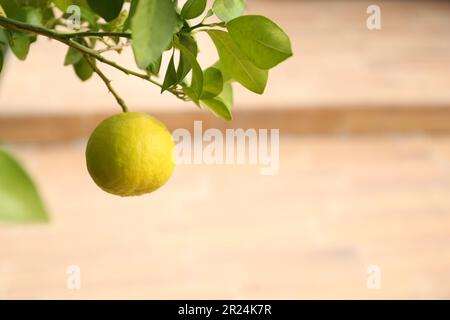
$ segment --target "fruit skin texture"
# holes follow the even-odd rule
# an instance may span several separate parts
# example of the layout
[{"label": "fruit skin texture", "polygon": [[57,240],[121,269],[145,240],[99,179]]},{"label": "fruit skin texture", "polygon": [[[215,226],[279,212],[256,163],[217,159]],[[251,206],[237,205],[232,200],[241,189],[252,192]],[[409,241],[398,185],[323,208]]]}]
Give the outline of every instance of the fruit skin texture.
[{"label": "fruit skin texture", "polygon": [[88,171],[95,182],[100,188],[109,193],[121,196],[136,196],[152,192],[159,188],[167,182],[173,173],[174,167],[172,152],[175,147],[171,136],[167,129],[160,121],[146,114],[137,112],[125,112],[108,118],[101,122],[94,131],[89,139],[86,150],[86,159]]}]

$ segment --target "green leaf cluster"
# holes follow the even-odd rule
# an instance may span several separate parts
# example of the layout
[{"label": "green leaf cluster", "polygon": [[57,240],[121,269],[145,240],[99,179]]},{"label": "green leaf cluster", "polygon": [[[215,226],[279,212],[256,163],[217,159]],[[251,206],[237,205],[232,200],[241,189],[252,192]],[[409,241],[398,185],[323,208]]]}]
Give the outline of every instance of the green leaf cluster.
[{"label": "green leaf cluster", "polygon": [[[237,82],[249,90],[259,94],[263,93],[267,85],[269,70],[288,58],[292,55],[291,43],[286,33],[277,25],[266,17],[251,15],[242,16],[246,6],[245,0],[216,0],[208,11],[206,0],[189,0],[179,9],[175,1],[167,0],[139,0],[136,6],[131,25],[134,52],[137,64],[141,69],[147,69],[160,61],[167,50],[170,57],[161,91],[180,87],[185,96],[201,107],[206,107],[225,120],[231,120],[232,98],[232,82]],[[219,61],[214,65],[203,70],[197,58],[198,49],[194,35],[199,32],[206,32],[210,37],[218,52]],[[212,23],[206,23],[214,14],[219,20]],[[195,24],[191,21],[198,18],[204,14],[203,19]]]},{"label": "green leaf cluster", "polygon": [[[82,30],[74,30],[70,42],[62,41],[70,46],[64,60],[64,65],[71,65],[79,78],[86,82],[96,71],[85,59],[86,54],[91,55],[93,62],[105,60],[100,56],[103,52],[112,50],[120,53],[123,48],[131,44],[137,67],[145,73],[138,76],[160,86],[162,92],[167,91],[184,100],[193,101],[197,106],[206,108],[225,120],[231,120],[232,116],[233,89],[232,83],[238,83],[256,94],[262,94],[265,90],[270,70],[292,55],[291,43],[286,33],[274,22],[264,16],[252,15],[243,15],[246,8],[246,0],[216,0],[210,3],[206,0],[188,0],[182,5],[176,0],[0,0],[0,15],[29,24],[54,30],[62,30],[70,16],[66,9],[73,5],[80,7]],[[4,32],[6,37],[4,47],[8,46],[17,58],[25,60],[37,35],[31,32],[5,28]],[[212,66],[203,67],[198,60],[198,47],[195,35],[200,32],[205,32],[211,39],[217,50],[218,61]],[[4,58],[4,52],[0,50],[0,71]],[[136,74],[122,68],[118,67],[127,74]],[[162,71],[161,65],[168,65]],[[160,76],[161,83],[155,81]]]}]

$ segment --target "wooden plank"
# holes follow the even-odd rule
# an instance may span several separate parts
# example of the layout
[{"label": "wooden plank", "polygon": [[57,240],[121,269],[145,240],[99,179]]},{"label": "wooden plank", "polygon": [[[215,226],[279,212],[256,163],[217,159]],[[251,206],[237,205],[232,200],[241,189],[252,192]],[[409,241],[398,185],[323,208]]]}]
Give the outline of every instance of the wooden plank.
[{"label": "wooden plank", "polygon": [[[423,106],[413,106],[400,108],[381,107],[345,107],[282,109],[283,108],[257,111],[236,111],[233,122],[225,122],[205,111],[188,111],[175,113],[169,112],[156,112],[152,114],[166,124],[171,131],[181,127],[192,131],[194,121],[202,121],[204,128],[217,128],[222,130],[232,128],[280,129],[282,133],[289,134],[364,134],[415,133],[444,134],[450,132],[450,108],[446,107],[434,108]],[[104,113],[94,114],[36,115],[31,117],[15,116],[6,116],[0,117],[0,138],[4,143],[59,142],[66,142],[86,138],[100,121],[112,114]]]}]

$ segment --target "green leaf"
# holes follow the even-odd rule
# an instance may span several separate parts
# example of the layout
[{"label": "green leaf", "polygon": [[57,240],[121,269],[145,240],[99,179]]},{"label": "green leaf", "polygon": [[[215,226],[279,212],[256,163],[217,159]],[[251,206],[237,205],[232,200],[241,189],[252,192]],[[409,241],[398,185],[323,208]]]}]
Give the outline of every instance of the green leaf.
[{"label": "green leaf", "polygon": [[86,7],[80,6],[81,12],[81,17],[87,21],[90,24],[92,31],[96,31],[98,28],[97,22],[98,18],[98,16],[93,12],[92,12],[90,8]]},{"label": "green leaf", "polygon": [[67,52],[64,62],[64,66],[75,64],[79,62],[83,57],[83,54],[79,51],[75,49],[70,47]]},{"label": "green leaf", "polygon": [[51,29],[55,28],[57,21],[56,22],[57,18],[56,19],[55,14],[53,8],[49,7],[46,8],[42,10],[42,19],[43,17],[42,24],[46,27]]},{"label": "green leaf", "polygon": [[4,58],[3,50],[2,50],[0,46],[0,73],[1,73],[3,68]]},{"label": "green leaf", "polygon": [[19,21],[25,22],[29,24],[35,25],[42,26],[42,22],[43,18],[41,9],[32,7],[24,7],[19,9],[19,10],[16,14],[15,19]]},{"label": "green leaf", "polygon": [[197,96],[196,96],[194,91],[189,87],[185,85],[183,85],[183,91],[187,97],[189,97],[200,109],[200,101],[199,101]]},{"label": "green leaf", "polygon": [[160,71],[162,60],[162,56],[159,56],[161,57],[154,62],[148,66],[146,70],[152,75],[158,75]]},{"label": "green leaf", "polygon": [[232,115],[231,111],[233,103],[233,89],[231,83],[225,83],[222,91],[219,95],[214,98],[210,99],[202,99],[200,104],[204,105],[215,114],[221,118],[228,121],[232,120]]},{"label": "green leaf", "polygon": [[169,63],[161,90],[161,94],[163,92],[174,85],[178,83],[177,73],[175,67],[174,60],[174,56],[173,54]]},{"label": "green leaf", "polygon": [[233,88],[231,83],[227,82],[229,83],[225,83],[222,91],[216,98],[220,100],[225,103],[225,104],[231,111],[234,101]]},{"label": "green leaf", "polygon": [[[180,57],[179,64],[177,69],[177,73],[178,81],[181,82],[188,74],[192,68],[191,64],[189,62],[189,58],[186,57],[183,53],[184,52],[180,52]],[[185,34],[180,34],[178,39],[181,44],[185,47],[197,58],[198,50],[197,44],[195,40],[191,35]]]},{"label": "green leaf", "polygon": [[248,89],[256,93],[261,94],[264,92],[267,82],[268,74],[267,70],[260,69],[253,64],[232,40],[228,33],[220,30],[211,30],[207,31],[214,43],[219,53],[221,66],[231,74],[231,77]]},{"label": "green leaf", "polygon": [[0,4],[2,7],[8,18],[14,18],[19,10],[20,8],[18,2],[15,0],[0,0]]},{"label": "green leaf", "polygon": [[217,69],[221,71],[224,83],[232,80],[232,77],[229,71],[227,71],[221,64],[219,59],[212,67]]},{"label": "green leaf", "polygon": [[87,1],[89,5],[92,9],[95,12],[107,21],[111,21],[115,19],[120,13],[123,6],[124,1],[122,0],[87,0]]},{"label": "green leaf", "polygon": [[[86,60],[84,57],[81,60],[73,65],[76,74],[79,78],[80,80],[85,81],[86,81],[91,78],[94,71],[90,65]],[[93,63],[95,63],[95,60],[93,60]]]},{"label": "green leaf", "polygon": [[204,71],[204,82],[202,95],[201,99],[209,99],[213,98],[221,93],[223,89],[223,79],[222,74],[220,70],[212,67],[209,68]]},{"label": "green leaf", "polygon": [[91,26],[96,26],[96,21],[97,23],[98,18],[97,14],[93,12],[87,2],[87,0],[52,0],[55,4],[62,12],[67,13],[67,8],[68,10],[69,6],[74,5],[78,6],[81,10],[81,17],[87,21]]},{"label": "green leaf", "polygon": [[246,0],[216,0],[213,6],[213,10],[217,17],[223,21],[227,22],[243,14],[245,10],[246,4]]},{"label": "green leaf", "polygon": [[162,54],[165,49],[171,42],[173,34],[177,27],[177,16],[174,5],[171,0],[140,0],[137,6],[135,15],[132,20],[132,27],[133,49],[137,65],[142,69],[146,69],[149,65],[157,60]]},{"label": "green leaf", "polygon": [[205,99],[201,100],[202,105],[203,104],[215,114],[221,118],[228,121],[232,120],[232,115],[230,110],[224,102],[218,99],[212,98],[214,99]]},{"label": "green leaf", "polygon": [[90,31],[95,31],[96,28],[97,30],[97,22],[98,18],[97,14],[92,11],[86,0],[53,0],[53,1],[58,8],[63,12],[67,14],[69,13],[71,14],[74,12],[67,12],[67,10],[71,5],[75,5],[79,7],[81,11],[81,18],[87,21],[90,25],[92,30]]},{"label": "green leaf", "polygon": [[256,66],[262,69],[269,69],[274,67],[283,61],[292,56],[292,50],[290,40],[287,34],[277,25],[266,17],[253,15],[250,15],[237,18],[227,23],[227,28],[231,37],[237,44],[240,48]]},{"label": "green leaf", "polygon": [[193,19],[201,15],[205,9],[206,8],[207,0],[188,0],[183,7],[181,13],[182,18],[187,19],[185,20]]},{"label": "green leaf", "polygon": [[194,101],[199,100],[201,96],[203,88],[203,73],[201,68],[195,56],[184,46],[179,42],[175,45],[186,58],[192,68],[192,76],[190,89],[191,88],[193,92]]},{"label": "green leaf", "polygon": [[63,12],[65,12],[68,6],[71,6],[69,5],[74,4],[75,1],[67,0],[53,0],[53,2],[56,6],[59,9]]},{"label": "green leaf", "polygon": [[139,2],[139,0],[131,0],[130,7],[128,14],[127,20],[125,22],[123,30],[125,32],[130,30],[131,28],[131,22],[133,18],[136,11],[137,6]]},{"label": "green leaf", "polygon": [[12,32],[10,35],[9,39],[9,43],[11,50],[14,54],[19,60],[25,60],[29,52],[31,42],[30,37],[26,34],[18,32]]},{"label": "green leaf", "polygon": [[[38,8],[43,8],[47,6],[49,1],[47,0],[15,0],[19,5],[20,6],[30,6]],[[12,0],[7,0],[10,1]]]},{"label": "green leaf", "polygon": [[8,153],[4,150],[0,148],[0,170],[1,174],[0,185],[0,220],[10,222],[44,222],[48,221],[48,216],[37,190],[32,180],[18,162]]}]

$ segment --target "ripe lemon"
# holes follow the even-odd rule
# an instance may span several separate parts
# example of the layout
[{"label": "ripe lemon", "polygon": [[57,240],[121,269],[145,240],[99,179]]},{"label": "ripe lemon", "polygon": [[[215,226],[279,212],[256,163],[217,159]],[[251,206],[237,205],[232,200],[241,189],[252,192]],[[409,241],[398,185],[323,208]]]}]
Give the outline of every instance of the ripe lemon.
[{"label": "ripe lemon", "polygon": [[174,145],[171,135],[163,124],[156,119],[143,113],[133,112],[125,112],[108,118],[100,123],[89,138],[86,150],[86,159],[88,171],[96,184],[106,192],[121,196],[135,196],[153,192],[167,182],[173,173],[174,167],[172,156]]}]

